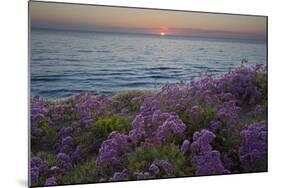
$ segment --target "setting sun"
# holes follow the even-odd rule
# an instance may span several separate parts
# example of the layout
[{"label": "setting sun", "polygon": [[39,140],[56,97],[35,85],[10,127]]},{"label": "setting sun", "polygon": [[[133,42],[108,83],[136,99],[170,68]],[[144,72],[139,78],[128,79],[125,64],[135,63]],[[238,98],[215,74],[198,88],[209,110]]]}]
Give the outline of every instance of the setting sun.
[{"label": "setting sun", "polygon": [[160,35],[163,36],[166,34],[163,32],[161,32]]}]

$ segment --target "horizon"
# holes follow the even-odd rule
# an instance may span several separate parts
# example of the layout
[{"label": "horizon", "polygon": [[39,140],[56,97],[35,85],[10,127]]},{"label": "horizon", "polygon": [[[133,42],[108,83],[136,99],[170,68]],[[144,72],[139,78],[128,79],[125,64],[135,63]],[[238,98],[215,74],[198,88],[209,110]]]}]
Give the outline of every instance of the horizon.
[{"label": "horizon", "polygon": [[105,32],[143,34],[165,36],[163,35],[171,36],[209,38],[235,39],[267,41],[267,18],[259,16],[233,15],[225,14],[205,13],[178,11],[160,10],[137,8],[117,7],[93,5],[69,4],[60,3],[38,2],[32,1],[30,4],[30,12],[31,28],[58,30],[66,30],[88,32]]},{"label": "horizon", "polygon": [[69,29],[57,28],[51,28],[35,27],[31,27],[30,30],[31,32],[37,30],[51,31],[64,32],[69,32],[88,33],[92,33],[107,34],[111,34],[130,35],[139,35],[152,36],[162,38],[168,38],[195,39],[199,39],[213,40],[217,40],[229,42],[229,41],[238,42],[247,42],[262,43],[266,43],[267,41],[265,37],[265,39],[257,38],[245,38],[225,37],[212,37],[208,36],[184,35],[178,35],[166,34],[164,35],[152,33],[130,32],[110,31],[90,30]]}]

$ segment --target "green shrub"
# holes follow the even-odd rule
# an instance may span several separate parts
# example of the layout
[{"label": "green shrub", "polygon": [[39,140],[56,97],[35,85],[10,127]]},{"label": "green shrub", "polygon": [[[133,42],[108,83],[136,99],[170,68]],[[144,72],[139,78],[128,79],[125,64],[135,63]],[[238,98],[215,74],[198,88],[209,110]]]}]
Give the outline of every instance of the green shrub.
[{"label": "green shrub", "polygon": [[122,92],[113,97],[113,99],[119,102],[118,108],[119,110],[126,109],[130,112],[135,112],[139,111],[140,108],[142,104],[143,100],[132,101],[133,98],[138,97],[144,97],[151,96],[155,93],[152,91],[148,91],[136,90],[132,90],[130,91]]},{"label": "green shrub", "polygon": [[98,182],[99,180],[99,178],[97,177],[95,161],[96,161],[96,158],[94,157],[86,161],[82,164],[78,165],[74,165],[72,170],[68,173],[63,176],[59,177],[58,178],[58,183],[60,184],[64,184],[83,183],[87,183]]},{"label": "green shrub", "polygon": [[94,125],[87,129],[83,129],[75,138],[77,142],[86,148],[88,148],[92,146],[92,145],[96,145],[97,146],[94,148],[94,152],[96,150],[97,151],[99,145],[105,140],[106,140],[110,133],[114,131],[117,131],[124,134],[127,134],[131,128],[131,124],[128,119],[118,116],[112,116],[114,117],[109,117],[101,118],[96,121]]},{"label": "green shrub", "polygon": [[155,146],[141,146],[135,149],[135,151],[129,154],[128,161],[128,169],[132,171],[148,171],[149,167],[154,160],[165,160],[169,162],[173,165],[174,171],[173,177],[174,176],[186,176],[191,175],[194,173],[195,167],[191,165],[189,157],[184,155],[180,150],[179,146],[173,143],[171,143],[171,144]]},{"label": "green shrub", "polygon": [[46,142],[47,143],[53,144],[57,140],[58,136],[56,131],[55,128],[51,127],[48,123],[44,122],[41,123],[37,126],[43,130],[44,137],[43,135],[42,141]]},{"label": "green shrub", "polygon": [[258,87],[260,92],[261,92],[262,96],[259,102],[259,103],[263,105],[267,105],[267,100],[268,102],[267,98],[268,92],[268,85],[267,74],[258,73],[257,75],[256,73],[256,77],[257,87]]},{"label": "green shrub", "polygon": [[187,136],[188,138],[192,138],[194,132],[209,128],[210,121],[211,121],[215,118],[215,114],[217,110],[215,106],[211,106],[202,103],[202,104],[199,105],[201,109],[201,111],[196,117],[190,118],[188,114],[187,113],[183,114],[180,114],[180,117],[185,124],[188,125]]},{"label": "green shrub", "polygon": [[33,151],[37,151],[39,148],[40,147],[44,146],[46,148],[52,149],[52,147],[57,140],[58,139],[58,135],[55,128],[50,126],[47,122],[41,122],[38,124],[38,128],[40,128],[44,131],[43,132],[41,136],[35,136],[31,135],[31,150]]},{"label": "green shrub", "polygon": [[58,166],[58,163],[56,155],[52,153],[46,152],[45,152],[41,151],[43,152],[38,152],[37,151],[36,156],[40,158],[44,161],[47,161],[49,166],[50,167],[54,166]]},{"label": "green shrub", "polygon": [[110,132],[111,133],[113,131],[117,131],[121,133],[127,134],[131,128],[131,123],[126,119],[122,117],[118,116],[112,116],[114,117],[106,118],[102,118],[98,119],[93,127],[92,126],[93,131],[97,133],[97,135],[103,138],[106,138]]}]

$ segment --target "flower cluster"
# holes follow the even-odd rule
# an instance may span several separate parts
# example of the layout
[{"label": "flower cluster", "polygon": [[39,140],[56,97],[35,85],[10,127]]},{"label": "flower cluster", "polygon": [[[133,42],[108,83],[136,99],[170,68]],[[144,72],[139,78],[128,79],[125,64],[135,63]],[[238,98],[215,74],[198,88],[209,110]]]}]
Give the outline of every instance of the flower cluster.
[{"label": "flower cluster", "polygon": [[139,180],[143,180],[152,178],[152,177],[149,172],[137,172],[136,174],[135,172],[136,179]]},{"label": "flower cluster", "polygon": [[129,179],[128,171],[125,169],[121,172],[115,172],[113,176],[113,177],[110,178],[109,181],[124,181]]},{"label": "flower cluster", "polygon": [[158,128],[155,133],[156,139],[162,143],[166,143],[173,138],[176,138],[181,140],[184,139],[185,135],[184,134],[186,129],[186,125],[182,122],[176,114],[172,113],[170,113],[169,116],[165,122],[160,126]]},{"label": "flower cluster", "polygon": [[213,150],[212,146],[210,145],[211,143],[215,138],[215,134],[210,131],[204,129],[200,132],[195,132],[193,136],[193,142],[191,145],[191,150],[193,154],[192,162],[196,164],[196,170],[195,174],[198,175],[203,175],[218,174],[229,173],[229,171],[225,169],[220,158],[221,158],[220,153],[219,151]]},{"label": "flower cluster", "polygon": [[72,168],[72,161],[69,155],[68,155],[64,153],[59,153],[57,156],[57,158],[60,163],[65,171],[70,171]]},{"label": "flower cluster", "polygon": [[216,114],[216,118],[222,120],[220,121],[225,121],[227,124],[231,126],[239,124],[239,119],[238,112],[240,111],[240,107],[236,106],[236,101],[228,101],[223,104],[217,112]]},{"label": "flower cluster", "polygon": [[47,106],[44,102],[42,98],[38,97],[33,97],[31,101],[31,132],[32,136],[41,136],[43,132],[43,131],[39,126],[40,123],[45,122],[51,122],[51,120],[50,118],[46,116],[48,112],[48,110]]},{"label": "flower cluster", "polygon": [[221,161],[220,156],[220,152],[215,150],[212,150],[199,155],[193,157],[193,161],[196,165],[197,166],[195,174],[198,175],[206,175],[223,174],[228,173],[230,172],[226,169],[224,167]]},{"label": "flower cluster", "polygon": [[54,150],[55,148],[56,153],[64,153],[68,155],[71,155],[72,151],[73,153],[74,147],[75,145],[74,140],[72,136],[73,132],[74,129],[71,127],[61,127],[59,131],[59,137],[58,141],[54,146]]},{"label": "flower cluster", "polygon": [[223,76],[219,81],[218,79],[218,85],[220,89],[229,91],[230,92],[235,96],[238,101],[240,105],[249,104],[253,104],[257,102],[260,98],[261,97],[261,93],[257,86],[257,73],[264,74],[266,73],[266,67],[265,67],[261,65],[257,65],[256,67],[243,67],[243,66],[232,72]]},{"label": "flower cluster", "polygon": [[241,164],[243,168],[246,172],[260,171],[267,167],[267,147],[268,149],[267,140],[267,128],[266,123],[267,122],[264,121],[246,126],[240,133],[242,141],[241,145],[239,149],[239,155]]},{"label": "flower cluster", "polygon": [[53,185],[62,184],[113,181],[136,180],[170,177],[221,174],[245,172],[267,171],[267,74],[266,67],[259,65],[255,67],[240,67],[235,70],[218,77],[207,75],[188,83],[166,84],[157,92],[133,92],[112,97],[100,96],[93,96],[87,91],[71,98],[55,101],[43,99],[39,97],[31,97],[31,146],[32,155],[30,171],[32,186]]},{"label": "flower cluster", "polygon": [[151,171],[156,175],[157,175],[161,172],[164,172],[164,174],[171,175],[173,174],[173,165],[170,163],[164,160],[155,160],[152,164],[149,169]]},{"label": "flower cluster", "polygon": [[104,141],[100,147],[99,153],[96,162],[96,166],[98,170],[101,174],[111,174],[120,170],[122,170],[122,163],[127,160],[127,158],[126,154],[131,150],[130,145],[129,145],[127,136],[119,133],[117,132],[113,132],[109,135],[108,140]]},{"label": "flower cluster", "polygon": [[190,147],[192,152],[192,153],[201,154],[208,152],[212,150],[212,146],[210,144],[215,138],[216,137],[215,134],[208,130],[204,129],[199,132],[195,132],[193,135],[193,141]]},{"label": "flower cluster", "polygon": [[190,148],[190,141],[188,140],[184,140],[181,146],[181,152],[185,154],[187,154],[189,152]]},{"label": "flower cluster", "polygon": [[170,139],[176,138],[180,140],[184,139],[185,135],[184,134],[186,130],[186,126],[181,120],[176,113],[163,113],[159,110],[156,110],[151,113],[143,112],[137,116],[136,117],[133,122],[133,128],[129,133],[129,138],[133,143],[137,144],[144,141],[158,143],[166,143],[170,141],[172,140]]},{"label": "flower cluster", "polygon": [[77,114],[79,114],[81,124],[82,124],[86,127],[90,127],[97,119],[99,117],[107,113],[110,113],[106,110],[111,109],[109,108],[113,106],[113,100],[109,98],[104,96],[96,97],[96,98],[92,96],[89,92],[84,92],[79,95],[75,96],[74,101],[75,101],[75,105],[74,109]]},{"label": "flower cluster", "polygon": [[57,185],[57,181],[55,177],[50,177],[52,178],[48,178],[46,181],[44,185],[47,186],[52,186]]},{"label": "flower cluster", "polygon": [[35,183],[37,182],[40,175],[45,176],[48,174],[49,170],[48,166],[48,162],[47,161],[43,161],[41,158],[37,157],[32,157],[31,160],[31,180],[34,184]]},{"label": "flower cluster", "polygon": [[62,122],[67,121],[70,117],[67,116],[72,116],[74,112],[73,106],[70,104],[66,103],[62,104],[58,103],[54,103],[53,105],[50,105],[49,110],[49,115],[52,122],[52,124],[56,125],[61,123]]}]

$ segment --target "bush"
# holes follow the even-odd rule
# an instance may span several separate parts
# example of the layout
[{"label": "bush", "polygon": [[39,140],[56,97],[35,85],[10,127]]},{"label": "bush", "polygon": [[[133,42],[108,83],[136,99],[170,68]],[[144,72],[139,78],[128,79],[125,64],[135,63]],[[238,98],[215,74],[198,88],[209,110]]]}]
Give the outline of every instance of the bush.
[{"label": "bush", "polygon": [[259,102],[262,105],[267,105],[267,100],[268,102],[267,97],[268,89],[267,80],[268,82],[267,78],[267,74],[259,73],[258,74],[257,72],[256,77],[257,86],[262,94]]},{"label": "bush", "polygon": [[121,92],[112,98],[119,102],[118,109],[121,110],[126,110],[129,112],[138,112],[143,102],[143,99],[148,96],[151,96],[155,93],[152,91],[148,91],[134,90],[130,90],[132,91]]},{"label": "bush", "polygon": [[[190,160],[188,156],[186,157],[180,150],[179,145],[177,145],[173,143],[171,143],[171,144],[155,146],[144,145],[139,147],[135,149],[135,151],[129,154],[128,167],[129,170],[134,171],[148,171],[150,165],[156,160],[164,160],[169,162],[173,165],[174,171],[173,177],[193,175],[192,174],[196,168],[191,164],[189,160]],[[162,177],[166,177],[165,175]]]},{"label": "bush", "polygon": [[84,129],[75,136],[77,142],[81,144],[82,146],[86,148],[90,148],[91,151],[97,152],[101,143],[106,139],[111,132],[116,131],[121,132],[119,133],[127,134],[131,128],[131,123],[125,118],[115,115],[117,116],[101,118],[96,121],[95,124],[90,127],[91,128]]},{"label": "bush", "polygon": [[61,184],[73,184],[74,182],[77,183],[90,183],[97,182],[98,177],[97,176],[96,172],[95,163],[96,158],[94,157],[86,161],[81,165],[74,165],[73,169],[69,173],[64,176],[58,178],[58,183]]},{"label": "bush", "polygon": [[42,131],[42,134],[39,136],[34,136],[32,135],[31,139],[31,143],[32,151],[33,151],[37,150],[38,147],[43,147],[40,149],[44,148],[44,150],[48,150],[52,149],[52,147],[57,140],[58,139],[58,135],[56,130],[55,128],[50,126],[47,122],[40,122],[38,125],[38,129],[39,127]]},{"label": "bush", "polygon": [[57,158],[55,154],[47,152],[39,152],[34,155],[40,158],[45,161],[48,161],[48,163],[50,167],[55,166],[59,165],[58,164]]}]

